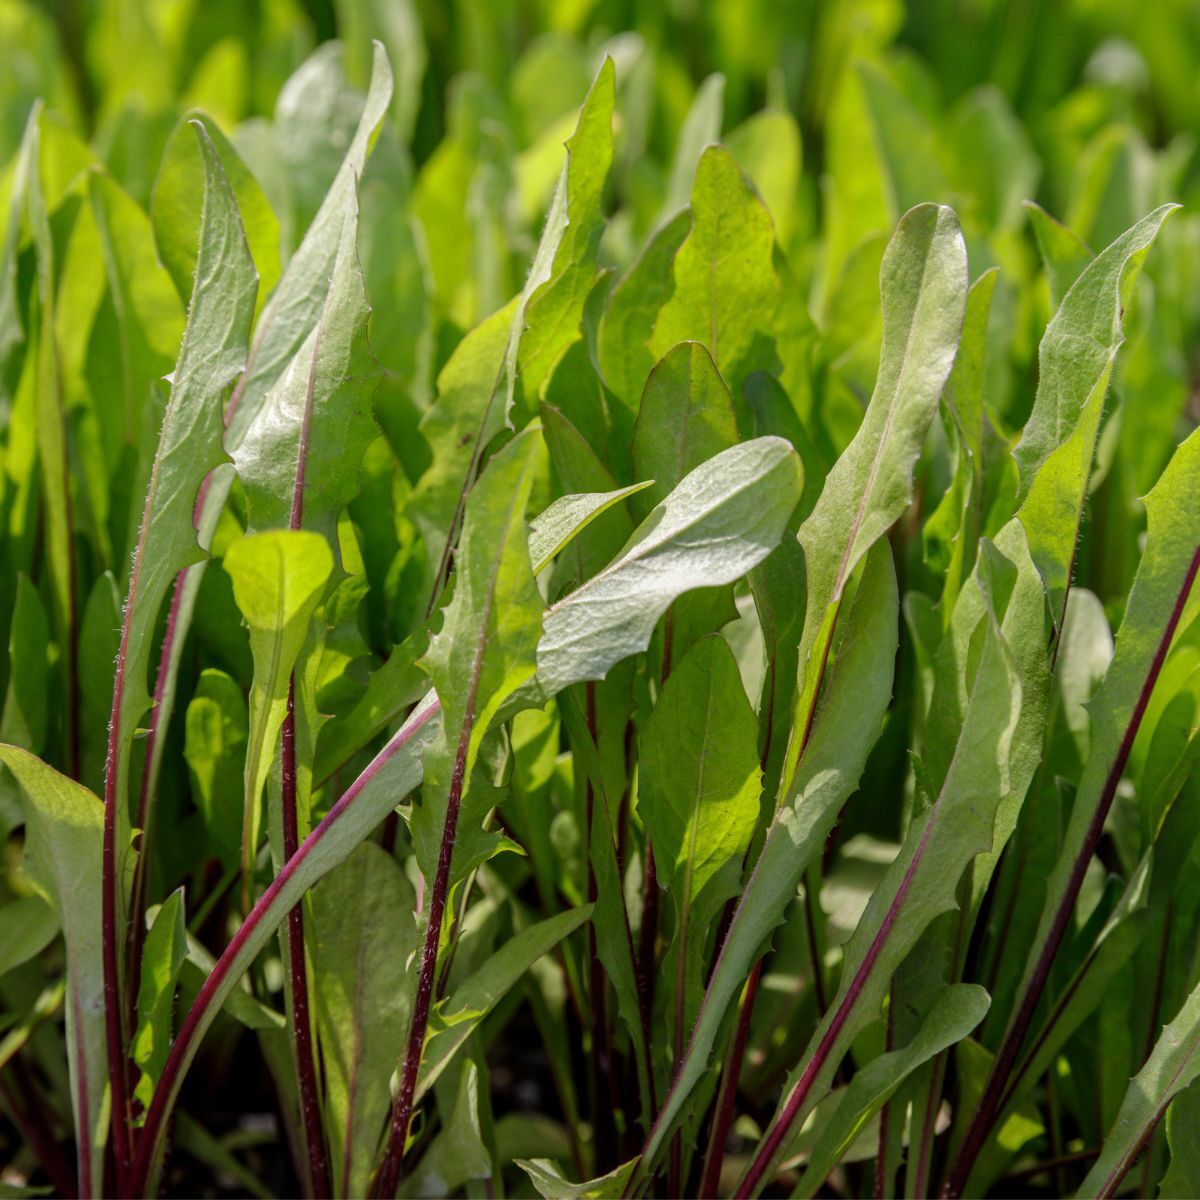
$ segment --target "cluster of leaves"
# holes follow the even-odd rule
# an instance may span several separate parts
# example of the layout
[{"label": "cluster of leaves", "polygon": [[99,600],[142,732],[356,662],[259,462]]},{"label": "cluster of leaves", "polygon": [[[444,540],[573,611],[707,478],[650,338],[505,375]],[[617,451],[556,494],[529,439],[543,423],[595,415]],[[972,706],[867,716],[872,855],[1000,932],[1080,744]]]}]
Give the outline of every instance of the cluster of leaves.
[{"label": "cluster of leaves", "polygon": [[[1151,24],[1112,4],[1029,6],[1025,24],[981,2],[949,37],[943,3],[717,4],[684,21],[672,5],[463,3],[335,3],[342,41],[312,42],[330,12],[293,5],[97,3],[78,26],[15,0],[0,11],[0,556],[0,846],[0,1099],[6,1187],[21,1194],[490,1195],[905,1195],[1195,1193],[1200,1177],[1200,622],[1200,443],[1189,350],[1200,343],[1200,218],[1165,202],[1195,189],[1190,6],[1164,3]],[[1029,39],[1045,47],[1031,80],[1020,57]],[[544,30],[511,64],[529,22]]]}]

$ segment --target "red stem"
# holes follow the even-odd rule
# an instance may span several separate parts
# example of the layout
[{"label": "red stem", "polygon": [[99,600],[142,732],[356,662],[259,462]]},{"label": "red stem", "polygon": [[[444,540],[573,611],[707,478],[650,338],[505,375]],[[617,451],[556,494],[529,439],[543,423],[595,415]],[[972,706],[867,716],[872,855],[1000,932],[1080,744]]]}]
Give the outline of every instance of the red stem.
[{"label": "red stem", "polygon": [[960,1196],[998,1115],[1008,1076],[1012,1071],[1069,924],[1081,884],[1100,839],[1105,822],[1132,747],[1200,565],[1200,546],[1195,550],[1128,723],[1086,831],[1085,838],[1073,862],[1065,890],[1059,900],[1046,940],[1040,947],[1030,979],[995,1058],[984,1092],[942,1194],[948,1200]]},{"label": "red stem", "polygon": [[399,1185],[405,1147],[414,1105],[414,1097],[425,1040],[435,977],[442,922],[448,894],[451,867],[473,721],[469,717],[464,722],[459,739],[450,784],[443,832],[431,895],[425,939],[400,1088],[393,1105],[389,1140],[373,1194],[377,1197],[393,1197]]},{"label": "red stem", "polygon": [[723,1073],[718,1101],[705,1158],[699,1196],[716,1196],[728,1137],[733,1118],[741,1064],[745,1053],[753,1010],[761,978],[764,959],[759,959],[751,972],[746,985],[734,1037]]},{"label": "red stem", "polygon": [[[330,1193],[317,1081],[309,1004],[302,903],[297,903],[287,915],[287,934],[299,1100],[306,1145],[311,1193],[318,1200],[324,1200]],[[285,863],[295,855],[299,848],[296,790],[295,711],[295,678],[290,679],[286,714],[282,730],[281,753],[281,777],[283,857]]]},{"label": "red stem", "polygon": [[412,740],[428,722],[440,713],[440,705],[435,699],[409,726],[400,730],[339,799],[286,863],[261,895],[208,975],[188,1013],[173,1044],[150,1105],[139,1141],[127,1192],[133,1195],[144,1194],[174,1101],[174,1096],[190,1058],[193,1054],[219,990],[223,986],[243,948],[264,921],[274,901],[310,855],[315,851],[350,808],[361,793],[393,756]]},{"label": "red stem", "polygon": [[757,1191],[765,1175],[792,1129],[821,1071],[825,1066],[874,969],[875,964],[899,918],[905,899],[923,859],[936,819],[939,806],[935,803],[920,837],[917,847],[879,929],[809,1061],[783,1107],[778,1119],[769,1130],[736,1193],[737,1200],[746,1200]]},{"label": "red stem", "polygon": [[[114,690],[105,773],[104,818],[102,860],[102,962],[106,1044],[111,1095],[111,1120],[117,1191],[123,1193],[133,1157],[132,1123],[127,1086],[126,1035],[121,995],[118,913],[117,831],[119,802],[117,780],[120,735],[120,713],[124,689],[131,610],[141,556],[135,560],[114,677]],[[88,1136],[87,1131],[80,1130],[80,1137]]]}]

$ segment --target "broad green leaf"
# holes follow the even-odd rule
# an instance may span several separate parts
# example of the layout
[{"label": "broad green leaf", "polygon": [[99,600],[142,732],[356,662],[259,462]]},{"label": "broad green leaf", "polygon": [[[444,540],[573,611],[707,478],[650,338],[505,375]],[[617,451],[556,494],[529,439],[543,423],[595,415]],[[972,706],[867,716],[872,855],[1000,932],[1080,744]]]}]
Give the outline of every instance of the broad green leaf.
[{"label": "broad green leaf", "polygon": [[534,675],[543,608],[529,561],[525,515],[541,442],[537,433],[532,430],[518,437],[492,460],[468,500],[452,599],[444,611],[442,629],[432,637],[423,660],[443,708],[443,740],[426,760],[427,783],[421,805],[413,817],[414,838],[421,870],[431,887],[442,841],[452,776],[460,778],[460,800],[465,806],[470,793],[476,755],[493,718],[512,693]]},{"label": "broad green leaf", "polygon": [[644,388],[633,437],[632,452],[635,477],[655,481],[653,486],[642,499],[645,512],[664,499],[688,472],[740,440],[732,398],[716,367],[711,354],[701,342],[682,342],[668,351],[652,370]]},{"label": "broad green leaf", "polygon": [[801,685],[783,779],[789,795],[809,736],[830,643],[847,580],[858,561],[902,513],[911,501],[913,468],[955,357],[967,299],[967,255],[957,220],[950,209],[923,204],[904,215],[884,254],[881,278],[884,332],[876,388],[857,434],[827,476],[821,496],[797,535],[806,556],[807,590],[805,625],[800,647]]},{"label": "broad green leaf", "polygon": [[676,597],[696,586],[714,586],[734,581],[758,563],[775,546],[798,499],[801,487],[799,460],[789,445],[780,438],[760,438],[728,449],[692,470],[643,522],[621,554],[601,572],[546,611],[538,652],[538,688],[547,697],[575,682],[603,677],[614,664],[646,648],[658,620]]},{"label": "broad green leaf", "polygon": [[[641,516],[670,492],[688,472],[740,440],[733,402],[707,349],[700,342],[685,342],[669,351],[650,373],[642,398],[631,449],[635,477],[655,479],[655,486],[634,506]],[[664,670],[687,651],[696,639],[725,625],[736,616],[731,587],[706,589],[677,601],[667,613],[663,637]]]},{"label": "broad green leaf", "polygon": [[474,1180],[490,1180],[492,1172],[491,1156],[485,1143],[479,1112],[479,1072],[475,1062],[467,1061],[462,1065],[455,1104],[441,1129],[401,1187],[401,1197],[419,1197],[451,1194]]},{"label": "broad green leaf", "polygon": [[224,460],[222,406],[223,396],[243,369],[257,283],[235,202],[215,150],[202,126],[194,126],[205,168],[205,204],[192,300],[142,513],[126,599],[114,695],[106,779],[106,799],[115,806],[118,861],[125,857],[131,818],[129,806],[130,761],[138,724],[150,705],[149,670],[159,613],[177,572],[204,558],[196,539],[192,512],[207,474]]},{"label": "broad green leaf", "polygon": [[790,112],[767,109],[751,116],[722,139],[755,186],[772,217],[778,239],[785,249],[789,248],[800,204],[802,156],[801,134],[796,121]]},{"label": "broad green leaf", "polygon": [[1173,1098],[1200,1075],[1200,990],[1199,986],[1187,999],[1172,1021],[1165,1026],[1145,1064],[1130,1083],[1114,1124],[1105,1138],[1099,1155],[1078,1192],[1079,1197],[1105,1197],[1114,1195]]},{"label": "broad green leaf", "polygon": [[955,984],[940,993],[914,1038],[901,1049],[887,1052],[872,1060],[855,1073],[818,1135],[808,1163],[796,1189],[800,1197],[814,1196],[831,1171],[843,1157],[863,1128],[909,1075],[917,1068],[971,1033],[982,1020],[989,1006],[989,997],[982,987],[968,984]]},{"label": "broad green leaf", "polygon": [[540,1195],[547,1200],[616,1200],[626,1194],[626,1188],[633,1175],[638,1160],[630,1160],[604,1176],[578,1184],[569,1181],[551,1159],[518,1160],[517,1164],[525,1173]]},{"label": "broad green leaf", "polygon": [[38,895],[19,897],[0,906],[0,976],[39,954],[54,938],[60,926],[54,910]]},{"label": "broad green leaf", "polygon": [[247,706],[241,687],[226,673],[210,668],[202,672],[186,712],[184,754],[189,769],[194,799],[202,815],[212,852],[227,870],[235,870],[240,860],[244,777],[248,730]]},{"label": "broad green leaf", "polygon": [[957,596],[973,564],[977,544],[987,514],[983,509],[985,411],[984,390],[988,324],[998,272],[992,269],[980,277],[969,289],[963,328],[958,353],[942,397],[947,432],[955,451],[954,473],[951,484],[924,526],[923,535],[926,561],[944,577],[941,603],[944,618],[948,623]]},{"label": "broad green leaf", "polygon": [[519,373],[525,418],[534,413],[541,391],[559,357],[578,336],[585,302],[596,277],[596,254],[604,223],[601,201],[613,154],[612,122],[615,99],[615,68],[611,58],[606,57],[581,109],[574,134],[566,143],[567,156],[530,269],[514,313],[504,360],[503,375],[493,392],[492,405],[503,383],[503,418],[512,422]]},{"label": "broad green leaf", "polygon": [[439,1006],[432,1021],[416,1091],[417,1101],[431,1087],[486,1016],[530,967],[591,917],[591,905],[585,905],[558,914],[520,931],[509,939]]},{"label": "broad green leaf", "polygon": [[411,1011],[411,984],[407,962],[416,949],[415,900],[412,887],[399,864],[375,844],[363,843],[313,891],[311,929],[313,989],[317,1028],[325,1074],[327,1123],[335,1191],[338,1196],[359,1196],[367,1193],[375,1155],[390,1109],[389,1079],[403,1048]]},{"label": "broad green leaf", "polygon": [[1033,201],[1027,199],[1025,203],[1046,271],[1052,310],[1056,313],[1068,291],[1095,256],[1078,235],[1058,221]]},{"label": "broad green leaf", "polygon": [[581,493],[564,495],[554,501],[529,523],[528,549],[534,573],[538,574],[576,537],[599,516],[628,497],[652,487],[655,481],[649,479],[624,488],[598,493]]},{"label": "broad green leaf", "polygon": [[176,981],[187,957],[187,939],[184,915],[183,890],[179,889],[172,893],[159,908],[147,933],[142,953],[138,1006],[138,1026],[131,1043],[131,1055],[142,1072],[133,1094],[144,1106],[148,1105],[166,1059],[172,1035]]},{"label": "broad green leaf", "polygon": [[891,694],[898,632],[898,599],[890,549],[884,540],[868,553],[858,587],[844,622],[844,640],[822,700],[821,708],[790,802],[776,811],[715,963],[684,1058],[643,1149],[640,1171],[651,1169],[707,1068],[726,1015],[775,928],[782,920],[808,867],[821,850],[843,804],[857,787],[871,749],[877,739]]},{"label": "broad green leaf", "polygon": [[722,638],[712,636],[701,639],[671,672],[640,739],[639,810],[653,846],[659,882],[669,892],[675,917],[674,940],[664,963],[664,978],[674,990],[676,1036],[679,1046],[692,1023],[703,986],[706,935],[713,919],[739,890],[743,860],[758,820],[761,777],[757,751],[757,721],[744,692],[734,656]]},{"label": "broad green leaf", "polygon": [[379,376],[367,339],[368,306],[357,255],[358,207],[350,194],[327,292],[316,325],[267,394],[231,455],[246,491],[251,530],[305,527],[323,534],[331,546],[338,546],[337,525],[341,512],[358,492],[358,470],[367,447],[378,435],[372,411],[372,398]]},{"label": "broad green leaf", "polygon": [[453,548],[460,507],[493,440],[505,426],[504,411],[492,401],[494,387],[501,372],[516,309],[516,299],[475,327],[460,341],[437,377],[436,399],[421,419],[420,431],[429,444],[432,461],[417,482],[406,507],[425,541],[431,588],[439,586]]},{"label": "broad green leaf", "polygon": [[18,778],[26,821],[25,847],[31,880],[54,911],[63,930],[66,952],[66,1038],[80,1190],[83,1195],[100,1195],[109,1121],[107,1102],[108,1077],[105,1035],[102,951],[98,915],[102,909],[100,848],[103,836],[103,806],[93,794],[22,749],[0,745],[0,761]]},{"label": "broad green leaf", "polygon": [[1158,1195],[1161,1200],[1188,1200],[1196,1179],[1200,1176],[1200,1090],[1188,1087],[1167,1108],[1166,1119],[1167,1138],[1170,1148],[1170,1165],[1160,1184]]},{"label": "broad green leaf", "polygon": [[269,773],[286,710],[291,675],[309,632],[309,621],[323,596],[334,564],[327,540],[315,532],[283,530],[252,534],[233,542],[222,563],[232,580],[236,603],[247,623],[254,664],[254,679],[250,694],[248,738],[245,762],[241,866],[247,880],[258,846],[262,789]]},{"label": "broad green leaf", "polygon": [[1081,273],[1048,326],[1039,348],[1039,381],[1032,411],[1013,456],[1019,471],[1020,516],[1028,535],[1032,555],[1047,587],[1056,628],[1060,626],[1104,402],[1117,352],[1124,340],[1123,316],[1146,254],[1174,207],[1164,204],[1111,244]]},{"label": "broad green leaf", "polygon": [[417,664],[427,650],[428,632],[422,627],[393,650],[387,661],[371,675],[361,699],[344,719],[327,723],[322,729],[318,742],[313,781],[320,783],[327,779],[359,750],[381,733],[389,723],[420,700],[428,690],[428,676]]},{"label": "broad green leaf", "polygon": [[19,148],[12,162],[8,186],[8,195],[2,260],[0,258],[0,388],[6,389],[0,394],[7,404],[13,401],[7,390],[11,361],[15,361],[25,339],[17,282],[23,211],[26,205],[26,194],[31,165],[36,163],[35,154],[38,112],[34,110],[29,113]]},{"label": "broad green leaf", "polygon": [[258,304],[260,308],[272,292],[280,276],[280,225],[257,181],[213,120],[195,109],[181,118],[168,140],[156,176],[150,204],[150,214],[160,258],[169,273],[182,302],[188,303],[196,270],[198,237],[205,183],[204,155],[197,153],[193,121],[202,124],[223,165],[243,223],[247,244],[259,278]]},{"label": "broad green leaf", "polygon": [[328,190],[301,243],[290,260],[257,323],[244,377],[238,384],[236,408],[230,418],[229,447],[236,447],[263,399],[316,326],[326,302],[329,282],[342,242],[346,218],[376,134],[392,95],[392,73],[383,47],[376,42],[369,89],[357,128]]},{"label": "broad green leaf", "polygon": [[[99,171],[87,175],[88,194],[109,293],[96,316],[96,331],[104,331],[112,342],[90,350],[88,374],[94,377],[93,390],[104,389],[97,397],[97,416],[110,471],[110,486],[118,490],[126,486],[118,472],[123,463],[127,468],[147,438],[153,438],[155,419],[147,398],[176,359],[185,325],[185,310],[168,274],[158,262],[151,223],[143,209],[113,178]],[[235,240],[227,249],[218,245],[211,253],[227,254],[231,263],[243,249]],[[139,496],[131,498],[131,523],[135,527]]]},{"label": "broad green leaf", "polygon": [[756,369],[773,369],[778,364],[772,339],[782,298],[782,284],[774,263],[775,244],[772,218],[728,150],[720,146],[708,146],[700,158],[691,195],[692,228],[673,259],[674,292],[659,312],[648,346],[657,359],[682,341],[695,340],[704,343],[734,396],[739,396],[746,377]]},{"label": "broad green leaf", "polygon": [[598,334],[598,359],[605,383],[620,402],[620,431],[630,436],[648,374],[656,361],[648,346],[659,311],[671,296],[674,287],[672,265],[676,254],[690,231],[692,218],[690,210],[683,210],[654,232],[637,258],[610,291]]}]

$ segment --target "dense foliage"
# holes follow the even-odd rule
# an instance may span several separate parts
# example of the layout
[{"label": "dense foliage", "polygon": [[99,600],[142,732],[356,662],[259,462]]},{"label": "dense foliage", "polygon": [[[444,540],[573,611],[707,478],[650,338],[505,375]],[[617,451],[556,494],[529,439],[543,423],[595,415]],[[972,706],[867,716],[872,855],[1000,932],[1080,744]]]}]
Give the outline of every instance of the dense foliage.
[{"label": "dense foliage", "polygon": [[59,4],[2,0],[0,31],[0,639],[0,1195],[488,1196],[1194,1194],[1200,1187],[1200,442],[1200,153],[1200,16],[1192,3],[821,0],[704,4],[563,0],[374,0]]}]

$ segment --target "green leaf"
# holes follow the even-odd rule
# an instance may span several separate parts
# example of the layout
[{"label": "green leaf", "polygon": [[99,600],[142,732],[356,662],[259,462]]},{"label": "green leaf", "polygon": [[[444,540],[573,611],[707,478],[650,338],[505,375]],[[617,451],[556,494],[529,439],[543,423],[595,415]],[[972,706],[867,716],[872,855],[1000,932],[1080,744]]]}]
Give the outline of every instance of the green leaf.
[{"label": "green leaf", "polygon": [[491,1156],[485,1143],[479,1115],[479,1072],[475,1062],[467,1061],[463,1063],[454,1107],[437,1135],[402,1186],[400,1193],[401,1197],[419,1197],[451,1194],[474,1180],[490,1180],[492,1173]]},{"label": "green leaf", "polygon": [[712,920],[739,890],[743,861],[758,819],[761,776],[757,751],[757,721],[744,692],[737,664],[725,640],[711,635],[700,640],[671,672],[640,740],[639,809],[653,846],[659,881],[671,897],[675,918],[675,936],[663,968],[666,980],[674,973],[676,1038],[680,1044],[693,1019],[703,986],[706,936]]},{"label": "green leaf", "polygon": [[1124,340],[1123,313],[1132,300],[1134,286],[1147,252],[1175,206],[1164,204],[1115,241],[1082,272],[1048,326],[1039,348],[1039,381],[1033,409],[1013,456],[1019,471],[1018,499],[1032,554],[1047,588],[1056,628],[1061,625],[1081,517],[1106,393],[1117,353]]},{"label": "green leaf", "polygon": [[258,319],[244,378],[239,382],[237,407],[230,418],[228,446],[236,447],[266,394],[315,328],[325,305],[331,276],[342,244],[347,211],[351,208],[357,183],[361,177],[377,131],[392,95],[392,72],[383,48],[376,42],[369,89],[357,127],[334,178],[299,247],[291,257],[277,287]]},{"label": "green leaf", "polygon": [[0,739],[37,753],[42,751],[47,734],[50,680],[48,657],[50,637],[49,624],[37,592],[23,572],[16,578],[16,596],[9,639],[9,679],[0,719]]},{"label": "green leaf", "polygon": [[193,510],[207,474],[224,460],[222,398],[243,369],[257,282],[234,199],[215,150],[202,126],[195,129],[205,167],[205,204],[192,300],[145,500],[125,604],[106,771],[106,792],[115,804],[118,864],[125,857],[131,818],[129,809],[130,761],[138,723],[150,705],[149,667],[160,610],[178,571],[204,558],[196,539]]},{"label": "green leaf", "polygon": [[756,1158],[751,1179],[755,1189],[768,1180],[788,1134],[826,1092],[853,1039],[878,1018],[893,975],[929,924],[941,913],[954,909],[959,881],[975,856],[990,850],[997,808],[1010,787],[1010,749],[1020,713],[1021,689],[1016,663],[1002,637],[993,605],[1008,562],[986,541],[980,550],[986,569],[976,576],[979,586],[988,590],[987,609],[973,641],[973,668],[964,663],[969,693],[952,762],[930,807],[912,822],[898,857],[889,867],[846,946],[839,990],[814,1034],[798,1068],[789,1079],[779,1111]]},{"label": "green leaf", "polygon": [[39,896],[23,896],[0,905],[0,976],[35,957],[53,940],[59,929],[58,919],[53,909]]},{"label": "green leaf", "polygon": [[819,500],[797,535],[805,553],[808,589],[804,630],[800,646],[801,684],[783,778],[786,794],[790,794],[809,737],[829,647],[846,583],[856,564],[908,506],[912,496],[912,471],[956,353],[967,297],[966,253],[958,223],[951,209],[926,204],[910,210],[900,222],[884,256],[881,278],[884,334],[875,391],[857,434],[829,473]]},{"label": "green leaf", "polygon": [[236,869],[240,859],[244,778],[248,728],[247,706],[241,687],[226,673],[210,668],[202,672],[186,712],[184,754],[189,769],[194,799],[202,815],[212,851],[227,870]]},{"label": "green leaf", "polygon": [[182,888],[172,893],[160,907],[153,920],[143,946],[138,1004],[138,1026],[131,1043],[132,1058],[142,1072],[133,1095],[146,1107],[149,1103],[166,1059],[171,1040],[176,982],[188,953]]},{"label": "green leaf", "polygon": [[357,251],[358,212],[355,197],[350,194],[324,303],[315,326],[263,400],[231,455],[247,495],[251,530],[296,527],[301,515],[304,527],[323,534],[331,546],[338,546],[337,525],[341,512],[358,492],[358,470],[367,447],[378,435],[371,402],[380,375],[367,340],[368,307]]},{"label": "green leaf", "polygon": [[326,539],[315,532],[282,530],[248,535],[232,543],[222,563],[232,580],[235,600],[247,624],[254,663],[254,678],[249,701],[249,726],[244,775],[244,803],[242,833],[242,871],[248,877],[258,844],[262,790],[267,778],[286,711],[290,677],[308,635],[310,619],[323,596],[334,565]]},{"label": "green leaf", "polygon": [[887,1052],[872,1060],[856,1072],[819,1132],[808,1163],[796,1189],[797,1196],[808,1197],[815,1195],[831,1171],[842,1159],[861,1131],[913,1071],[968,1035],[982,1020],[988,1009],[989,997],[984,989],[975,985],[955,984],[940,993],[913,1039],[902,1049]]},{"label": "green leaf", "polygon": [[740,396],[745,379],[756,369],[772,370],[778,365],[772,339],[783,288],[774,264],[774,227],[769,213],[727,149],[716,145],[705,148],[697,168],[691,196],[692,228],[673,260],[674,292],[660,310],[648,346],[658,359],[682,341],[695,340],[704,343],[734,396]]},{"label": "green leaf", "polygon": [[926,561],[944,577],[941,602],[944,618],[948,623],[956,598],[970,571],[987,514],[984,510],[985,443],[984,434],[986,423],[984,392],[988,325],[993,295],[999,272],[994,269],[984,273],[969,289],[963,329],[957,356],[942,397],[947,431],[954,447],[954,472],[952,483],[924,526],[923,535]]},{"label": "green leaf", "polygon": [[196,271],[199,228],[205,184],[204,153],[197,153],[194,123],[202,124],[222,163],[244,226],[248,247],[259,277],[259,307],[271,294],[280,276],[280,230],[277,218],[256,179],[213,120],[197,109],[181,116],[165,146],[151,195],[150,212],[158,253],[183,303],[189,300]]},{"label": "green leaf", "polygon": [[1145,499],[1148,527],[1145,549],[1128,600],[1112,660],[1101,684],[1086,706],[1091,719],[1091,752],[1085,762],[1057,860],[1046,882],[1045,902],[1039,924],[1030,946],[1013,1010],[1014,1014],[1034,986],[1034,973],[1049,944],[1061,907],[1073,907],[1079,888],[1080,864],[1090,858],[1100,827],[1108,812],[1135,733],[1175,628],[1187,628],[1187,599],[1196,572],[1199,552],[1195,532],[1200,515],[1200,435],[1197,431],[1178,448],[1156,486]]},{"label": "green leaf", "polygon": [[1026,199],[1025,204],[1046,272],[1052,310],[1057,311],[1067,293],[1076,280],[1096,257],[1079,236],[1058,221],[1033,201]]},{"label": "green leaf", "polygon": [[801,491],[799,460],[789,445],[780,438],[760,438],[731,448],[693,469],[641,524],[622,553],[602,571],[547,610],[537,651],[539,690],[547,697],[575,682],[603,677],[615,663],[646,648],[659,618],[679,595],[693,588],[732,582],[756,565],[776,545]]},{"label": "green leaf", "polygon": [[416,1091],[418,1101],[434,1083],[491,1010],[531,966],[587,921],[593,911],[591,905],[584,905],[555,915],[518,932],[509,939],[439,1006],[431,1023],[431,1033],[426,1046]]},{"label": "green leaf", "polygon": [[90,791],[54,770],[23,749],[0,745],[0,760],[16,777],[22,789],[22,803],[26,820],[25,850],[29,860],[29,875],[37,890],[52,907],[63,930],[67,967],[66,1036],[72,1111],[74,1119],[80,1188],[83,1194],[100,1194],[109,1121],[106,1097],[108,1083],[101,937],[98,916],[102,909],[100,848],[103,836],[103,806]]},{"label": "green leaf", "polygon": [[659,311],[671,296],[674,288],[672,264],[692,225],[691,210],[683,210],[657,229],[640,253],[609,294],[598,334],[598,359],[605,383],[620,403],[620,433],[630,436],[647,377],[656,360],[648,346]]},{"label": "green leaf", "polygon": [[1188,1200],[1196,1179],[1200,1177],[1200,1089],[1187,1088],[1167,1108],[1166,1127],[1171,1156],[1169,1167],[1160,1184],[1158,1195],[1161,1200]]},{"label": "green leaf", "polygon": [[63,717],[68,741],[78,736],[72,727],[74,689],[76,685],[75,644],[74,548],[67,450],[67,426],[56,318],[57,314],[55,246],[40,171],[40,131],[43,117],[39,106],[31,116],[30,144],[31,166],[27,181],[27,207],[36,257],[37,283],[36,321],[31,330],[30,360],[34,372],[34,422],[44,527],[43,551],[47,568],[50,622],[59,647],[63,693],[71,700]]},{"label": "green leaf", "polygon": [[843,804],[858,785],[870,750],[876,741],[891,694],[898,635],[898,599],[890,549],[884,540],[868,553],[859,584],[845,620],[843,647],[836,660],[790,802],[776,811],[758,858],[742,893],[713,971],[684,1057],[643,1150],[640,1171],[651,1169],[708,1065],[725,1018],[773,930],[782,921],[805,871],[821,850]]},{"label": "green leaf", "polygon": [[561,355],[578,336],[585,303],[597,275],[596,256],[604,221],[601,199],[613,156],[612,122],[615,99],[615,68],[611,58],[606,57],[582,106],[573,136],[566,142],[567,156],[530,269],[514,313],[503,368],[503,417],[512,421],[519,373],[526,419],[535,412],[542,388]]},{"label": "green leaf", "polygon": [[525,514],[541,443],[536,431],[528,431],[515,439],[493,459],[468,499],[462,542],[458,554],[453,598],[445,610],[441,630],[432,637],[423,661],[443,707],[443,739],[426,760],[427,781],[421,805],[412,818],[419,865],[431,886],[442,841],[452,774],[460,774],[463,804],[470,794],[475,763],[483,737],[503,703],[534,674],[543,607],[529,560]]},{"label": "green leaf", "polygon": [[628,497],[652,487],[655,481],[648,479],[643,482],[604,492],[570,494],[559,497],[549,505],[535,518],[529,522],[528,550],[535,575],[541,572],[564,548],[599,516]]},{"label": "green leaf", "polygon": [[1107,1197],[1115,1194],[1125,1176],[1175,1096],[1200,1076],[1200,986],[1186,1000],[1172,1021],[1165,1026],[1145,1064],[1130,1083],[1114,1123],[1102,1144],[1101,1151],[1078,1192],[1079,1197]]},{"label": "green leaf", "polygon": [[632,451],[635,476],[654,481],[654,485],[643,499],[644,512],[663,500],[688,472],[740,440],[731,396],[706,346],[694,341],[679,344],[668,351],[651,372],[644,389],[633,438]]},{"label": "green leaf", "polygon": [[505,425],[503,407],[492,403],[493,391],[502,369],[517,303],[516,299],[472,329],[460,341],[437,377],[436,400],[422,417],[419,428],[430,447],[433,461],[417,481],[406,508],[421,532],[430,566],[428,587],[437,587],[441,581],[434,572],[445,571],[460,514],[460,507],[489,446]]},{"label": "green leaf", "polygon": [[391,1102],[389,1081],[404,1044],[411,1012],[412,988],[407,965],[417,946],[413,888],[398,863],[370,841],[358,846],[343,865],[331,872],[313,892],[311,930],[313,990],[326,1089],[327,1129],[331,1144],[331,1165],[337,1196],[365,1195]]},{"label": "green leaf", "polygon": [[624,1195],[637,1163],[636,1159],[626,1162],[604,1176],[578,1184],[571,1183],[561,1172],[556,1164],[548,1159],[519,1160],[515,1162],[526,1174],[540,1195],[547,1200],[617,1200]]},{"label": "green leaf", "polygon": [[670,217],[682,207],[687,205],[700,158],[709,144],[720,142],[724,113],[725,77],[717,72],[706,77],[697,89],[687,114],[679,129],[659,221]]}]

